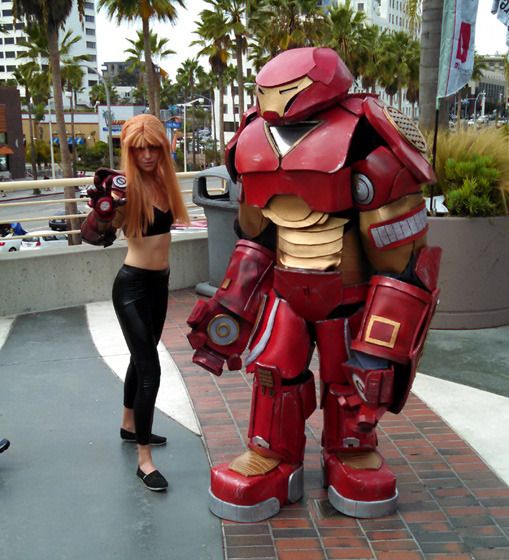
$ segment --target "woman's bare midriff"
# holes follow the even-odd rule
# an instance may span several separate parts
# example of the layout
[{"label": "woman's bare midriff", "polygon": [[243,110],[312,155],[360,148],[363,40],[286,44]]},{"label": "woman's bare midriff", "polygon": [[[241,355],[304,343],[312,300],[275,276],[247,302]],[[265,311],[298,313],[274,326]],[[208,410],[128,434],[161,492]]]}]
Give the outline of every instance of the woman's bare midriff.
[{"label": "woman's bare midriff", "polygon": [[171,233],[166,233],[158,235],[136,238],[127,238],[128,248],[127,255],[124,262],[126,264],[135,267],[150,270],[163,270],[169,267],[169,250],[171,238]]}]

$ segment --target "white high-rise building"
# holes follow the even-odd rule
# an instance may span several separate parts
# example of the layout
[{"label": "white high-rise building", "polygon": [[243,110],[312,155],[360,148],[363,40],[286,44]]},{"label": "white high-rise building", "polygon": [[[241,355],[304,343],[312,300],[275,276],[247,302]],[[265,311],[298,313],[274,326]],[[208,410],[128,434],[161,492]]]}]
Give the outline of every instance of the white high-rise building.
[{"label": "white high-rise building", "polygon": [[[86,54],[90,56],[90,62],[86,63],[89,68],[84,68],[85,74],[83,81],[83,90],[78,96],[78,103],[88,105],[90,88],[98,82],[98,75],[92,70],[97,67],[96,22],[95,0],[84,2],[85,12],[83,24],[80,22],[76,6],[74,2],[72,11],[66,23],[65,30],[58,33],[61,39],[67,30],[71,31],[74,36],[79,35],[81,39],[72,46],[71,55],[75,56]],[[19,21],[14,24],[12,12],[12,1],[6,0],[0,0],[0,24],[6,29],[6,33],[0,33],[0,80],[5,81],[13,78],[13,73],[18,65],[25,63],[28,59],[19,59],[17,55],[25,49],[17,44],[24,36],[23,23]],[[64,105],[69,107],[69,96],[64,94]],[[47,61],[41,60],[41,64],[47,64]]]},{"label": "white high-rise building", "polygon": [[[377,25],[383,29],[394,31],[404,31],[409,32],[410,26],[410,22],[407,13],[408,0],[352,0],[351,5],[354,10],[365,14],[367,23]],[[344,0],[322,0],[322,7],[327,7],[345,3]]]}]

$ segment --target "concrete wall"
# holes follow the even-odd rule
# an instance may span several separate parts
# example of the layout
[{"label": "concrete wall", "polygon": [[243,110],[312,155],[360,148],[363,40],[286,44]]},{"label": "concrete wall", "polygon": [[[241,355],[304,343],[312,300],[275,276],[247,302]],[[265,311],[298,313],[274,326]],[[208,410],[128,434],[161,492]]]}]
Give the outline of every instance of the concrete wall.
[{"label": "concrete wall", "polygon": [[[124,259],[127,250],[126,241],[118,241],[107,249],[85,245],[75,246],[62,249],[52,249],[0,254],[0,316],[13,315],[23,313],[43,311],[110,299],[113,281]],[[170,291],[194,286],[208,279],[208,241],[206,232],[190,233],[174,233],[170,251]]]}]

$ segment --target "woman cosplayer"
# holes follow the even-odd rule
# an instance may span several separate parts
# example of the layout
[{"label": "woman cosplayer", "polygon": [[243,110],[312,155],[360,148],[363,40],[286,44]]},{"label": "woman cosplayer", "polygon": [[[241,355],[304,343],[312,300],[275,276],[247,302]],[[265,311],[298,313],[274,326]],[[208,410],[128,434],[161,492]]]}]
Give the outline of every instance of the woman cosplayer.
[{"label": "woman cosplayer", "polygon": [[122,228],[127,239],[127,256],[113,284],[113,304],[131,356],[124,387],[124,406],[120,435],[123,440],[137,443],[138,455],[137,475],[150,490],[161,491],[168,487],[167,481],[154,465],[150,445],[164,445],[167,439],[151,433],[155,403],[160,382],[160,366],[157,349],[166,315],[168,297],[170,230],[173,222],[188,223],[188,217],[170,157],[170,146],[162,123],[152,115],[143,114],[131,118],[124,124],[121,135],[122,172],[109,169],[98,169],[95,174],[93,187],[88,190],[92,209],[82,227],[82,238],[90,244],[108,246],[114,242],[117,228]]}]

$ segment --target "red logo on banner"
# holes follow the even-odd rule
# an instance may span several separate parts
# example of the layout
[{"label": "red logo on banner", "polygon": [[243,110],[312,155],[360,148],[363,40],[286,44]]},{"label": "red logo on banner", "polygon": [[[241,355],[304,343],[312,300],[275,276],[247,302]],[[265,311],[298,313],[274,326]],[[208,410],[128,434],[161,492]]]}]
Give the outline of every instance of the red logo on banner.
[{"label": "red logo on banner", "polygon": [[465,63],[467,59],[470,46],[471,36],[471,23],[462,22],[461,24],[459,37],[458,40],[458,45],[456,57],[458,59],[463,63]]}]

